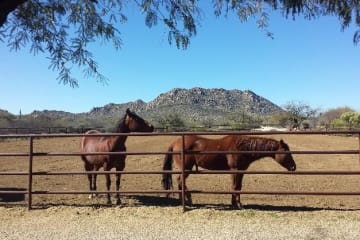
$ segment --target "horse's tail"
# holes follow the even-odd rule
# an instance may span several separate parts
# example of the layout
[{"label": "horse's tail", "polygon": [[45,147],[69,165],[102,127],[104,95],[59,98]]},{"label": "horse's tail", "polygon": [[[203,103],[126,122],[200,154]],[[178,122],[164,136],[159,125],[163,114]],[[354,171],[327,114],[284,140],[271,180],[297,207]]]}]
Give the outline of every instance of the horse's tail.
[{"label": "horse's tail", "polygon": [[[172,174],[170,173],[163,173],[162,178],[162,185],[164,190],[169,190],[173,188],[172,179]],[[166,170],[168,171],[172,170],[173,158],[173,154],[171,153],[166,153],[164,160],[163,166],[163,170],[166,171]],[[172,152],[173,150],[173,145],[172,145],[168,147],[168,152]]]}]

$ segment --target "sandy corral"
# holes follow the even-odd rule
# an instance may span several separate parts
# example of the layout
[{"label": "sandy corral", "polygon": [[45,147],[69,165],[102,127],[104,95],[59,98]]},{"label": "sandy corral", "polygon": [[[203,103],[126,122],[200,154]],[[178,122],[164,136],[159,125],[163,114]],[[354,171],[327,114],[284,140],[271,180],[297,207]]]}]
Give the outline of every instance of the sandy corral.
[{"label": "sandy corral", "polygon": [[[122,196],[122,206],[105,206],[106,198],[102,195],[94,199],[88,199],[88,195],[33,195],[34,210],[28,211],[26,207],[27,196],[10,198],[6,195],[0,195],[0,239],[144,239],[267,239],[271,238],[276,239],[352,239],[360,237],[360,196],[328,196],[242,195],[243,210],[234,210],[229,207],[231,195],[207,194],[193,194],[193,206],[184,214],[175,194],[169,199],[160,194],[131,194]],[[360,190],[360,176],[276,175],[244,175],[243,190],[286,191],[351,191],[356,192]],[[358,138],[350,136],[308,135],[273,135],[275,139],[283,138],[289,145],[292,150],[357,150],[359,146]],[[309,155],[299,154],[294,156],[298,170],[359,170],[359,155]],[[88,190],[88,184],[86,175],[74,175],[68,176],[35,176],[33,182],[33,190]],[[83,163],[78,156],[60,156],[56,157],[34,157],[34,171],[83,171]],[[126,143],[128,151],[166,151],[168,145],[177,137],[173,136],[139,137],[130,136]],[[230,180],[228,175],[198,175],[189,176],[187,184],[190,189],[207,190],[229,190]],[[79,152],[79,138],[35,139],[35,152]],[[121,189],[142,190],[161,190],[161,175],[138,175],[122,174]],[[162,169],[163,155],[131,155],[127,157],[125,170],[158,170]],[[27,171],[28,165],[27,157],[0,157],[0,172]],[[27,176],[0,176],[0,189],[27,189]],[[28,152],[28,141],[12,139],[0,142],[0,152]],[[256,162],[251,166],[251,170],[285,170],[271,159],[267,158]],[[98,190],[105,190],[104,176],[100,175],[98,179]],[[113,176],[113,190],[115,181]]]}]

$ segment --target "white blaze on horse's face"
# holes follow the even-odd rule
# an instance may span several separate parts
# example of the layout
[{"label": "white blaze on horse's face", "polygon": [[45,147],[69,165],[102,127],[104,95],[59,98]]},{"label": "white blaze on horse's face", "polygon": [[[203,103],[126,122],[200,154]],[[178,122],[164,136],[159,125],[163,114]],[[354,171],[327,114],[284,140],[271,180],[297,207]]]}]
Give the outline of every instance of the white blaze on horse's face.
[{"label": "white blaze on horse's face", "polygon": [[289,171],[295,171],[296,169],[296,164],[293,158],[288,145],[282,140],[281,139],[279,143],[279,147],[278,151],[283,153],[276,153],[275,156],[275,160],[281,165]]}]

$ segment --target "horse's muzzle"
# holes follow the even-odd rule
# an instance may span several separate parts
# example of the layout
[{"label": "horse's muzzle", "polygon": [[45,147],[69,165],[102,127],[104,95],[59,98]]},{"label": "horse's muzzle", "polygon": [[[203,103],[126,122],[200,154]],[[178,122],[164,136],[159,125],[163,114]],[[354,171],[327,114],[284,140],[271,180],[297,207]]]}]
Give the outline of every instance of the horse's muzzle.
[{"label": "horse's muzzle", "polygon": [[296,165],[290,167],[289,166],[288,171],[296,171]]}]

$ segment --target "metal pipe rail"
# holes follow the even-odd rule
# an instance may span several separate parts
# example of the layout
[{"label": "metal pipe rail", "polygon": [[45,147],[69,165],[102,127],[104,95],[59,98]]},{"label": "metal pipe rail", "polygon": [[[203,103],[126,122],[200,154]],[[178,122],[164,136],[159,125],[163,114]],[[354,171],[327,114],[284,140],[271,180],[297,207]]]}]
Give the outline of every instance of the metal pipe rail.
[{"label": "metal pipe rail", "polygon": [[[250,175],[267,175],[271,174],[280,175],[360,175],[360,171],[297,171],[293,172],[285,171],[268,171],[238,170],[239,171],[231,170],[200,170],[196,171],[190,170],[183,171],[188,174],[233,174],[238,173]],[[32,175],[37,176],[52,175],[52,176],[56,175],[60,176],[69,175],[80,175],[95,174],[99,175],[112,174],[118,174],[116,173],[125,174],[135,175],[150,174],[154,174],[154,175],[166,173],[177,174],[181,174],[181,171],[89,171],[87,172],[79,171],[63,172],[41,171],[36,172],[32,172]],[[6,175],[8,176],[13,175],[28,175],[28,172],[2,172],[0,175]]]},{"label": "metal pipe rail", "polygon": [[[94,192],[88,191],[52,191],[32,190],[33,176],[56,175],[60,176],[67,175],[85,175],[90,173],[105,174],[114,174],[118,173],[125,174],[161,174],[165,173],[178,174],[232,174],[236,173],[251,174],[269,174],[302,175],[360,175],[360,171],[297,171],[293,172],[281,171],[225,171],[211,170],[189,171],[185,170],[177,171],[99,171],[95,172],[91,171],[87,172],[83,171],[62,172],[52,171],[33,171],[33,165],[34,157],[57,156],[105,155],[149,155],[180,154],[183,162],[186,154],[193,153],[199,154],[240,153],[275,153],[272,151],[229,151],[225,152],[221,151],[203,151],[193,152],[184,150],[184,137],[187,135],[278,135],[292,134],[291,135],[301,134],[314,135],[312,134],[334,135],[332,134],[353,135],[359,137],[359,149],[355,150],[313,151],[315,150],[299,151],[289,151],[293,154],[356,154],[360,156],[360,131],[335,131],[287,132],[269,131],[271,132],[251,132],[247,131],[243,132],[190,132],[168,133],[112,133],[88,134],[85,136],[117,136],[121,135],[134,136],[180,136],[183,141],[183,150],[176,152],[157,151],[151,152],[92,152],[88,153],[76,152],[34,152],[34,140],[44,138],[82,137],[86,134],[19,134],[0,135],[0,139],[5,138],[25,138],[29,139],[29,152],[25,153],[0,153],[0,162],[2,157],[28,157],[29,165],[27,172],[0,172],[0,176],[28,176],[28,189],[25,191],[0,191],[0,194],[28,194],[28,209],[32,209],[32,195],[37,194],[89,194]],[[99,194],[108,193],[117,193],[128,194],[141,193],[148,194],[177,193],[182,194],[182,204],[184,211],[186,210],[185,203],[185,192],[208,194],[230,194],[234,193],[247,194],[282,195],[360,195],[360,192],[335,192],[279,191],[214,191],[192,190],[185,190],[185,181],[182,177],[182,190],[131,190],[109,191],[98,191]]]}]

